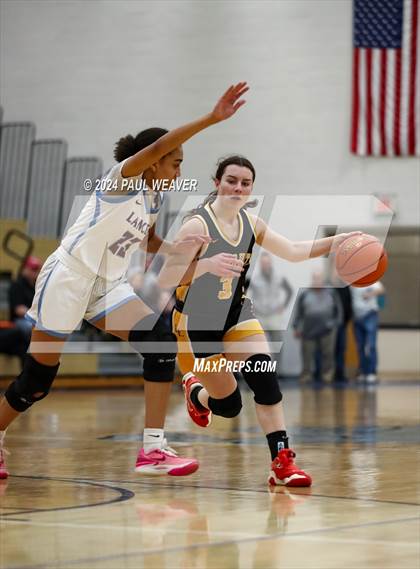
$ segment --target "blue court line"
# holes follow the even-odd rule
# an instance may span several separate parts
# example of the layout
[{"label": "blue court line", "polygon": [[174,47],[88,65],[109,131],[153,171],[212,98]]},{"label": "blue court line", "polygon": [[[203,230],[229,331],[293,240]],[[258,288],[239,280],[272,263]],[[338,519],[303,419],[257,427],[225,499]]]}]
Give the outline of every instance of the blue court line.
[{"label": "blue court line", "polygon": [[[145,557],[151,555],[173,553],[206,547],[218,547],[228,545],[273,540],[283,537],[292,537],[317,534],[382,525],[420,520],[417,516],[413,517],[373,522],[367,522],[363,524],[356,524],[311,530],[305,530],[301,532],[272,534],[260,537],[229,540],[221,542],[197,544],[163,549],[133,552],[93,558],[86,558],[65,561],[64,567],[77,565],[82,563],[95,562],[137,557]],[[109,486],[103,483],[138,485],[172,489],[176,488],[222,490],[239,492],[260,493],[268,494],[267,489],[247,489],[223,487],[209,487],[197,485],[167,484],[158,484],[154,481],[125,481],[103,480],[101,484],[85,479],[73,479],[33,476],[20,476],[15,477],[51,480],[89,484],[105,488],[129,491],[118,487]],[[417,506],[420,504],[385,500],[359,498],[344,496],[328,496],[317,494],[308,494],[303,493],[301,495],[331,499],[340,499],[401,505]],[[3,569],[42,569],[56,566],[43,563],[38,565],[29,565],[18,567],[6,567]],[[40,510],[44,512],[89,507],[88,505]],[[28,521],[23,519],[9,518],[12,515],[20,515],[16,512],[7,515],[7,517],[13,521]],[[114,502],[125,501],[118,498],[111,501],[92,505],[103,505]]]},{"label": "blue court line", "polygon": [[[261,536],[242,538],[217,542],[207,542],[161,549],[156,548],[145,551],[141,550],[97,557],[83,558],[72,560],[60,561],[60,565],[64,563],[63,567],[78,565],[82,563],[109,561],[120,559],[125,559],[139,557],[147,557],[151,555],[166,555],[172,553],[182,552],[204,548],[212,548],[233,545],[266,541],[272,541],[280,538],[295,537],[324,534],[326,533],[386,525],[415,521],[419,521],[420,517],[403,518],[374,522],[370,522],[310,530],[306,530],[298,532],[284,533],[284,532]],[[5,567],[4,569],[39,569],[50,568],[57,569],[57,565],[52,565],[48,563],[43,564]]]},{"label": "blue court line", "polygon": [[[115,480],[105,479],[100,481],[87,478],[80,479],[76,478],[60,478],[37,476],[11,475],[11,477],[22,478],[33,478],[37,479],[81,483],[96,485],[105,488],[114,489],[118,491],[126,490],[118,487],[123,484],[144,486],[148,488],[181,489],[189,489],[212,490],[227,491],[239,493],[244,493],[269,494],[268,487],[254,488],[243,488],[224,486],[210,486],[199,484],[178,484],[174,481],[170,483],[159,482],[157,479],[151,480]],[[345,500],[384,504],[390,504],[412,506],[420,507],[420,503],[414,502],[408,502],[349,496],[334,496],[309,492],[306,493],[301,490],[295,494],[304,496],[336,500]],[[26,510],[21,513],[38,513],[86,507],[90,507],[89,503],[88,505],[79,506],[61,507],[49,509],[40,509]],[[17,515],[17,511],[7,514],[3,516]],[[124,501],[131,498],[125,498],[125,500],[114,499],[113,502]],[[106,504],[102,502],[92,506]],[[108,486],[108,484],[117,485],[117,486]]]},{"label": "blue court line", "polygon": [[[139,485],[169,489],[184,489],[222,490],[225,491],[264,494],[269,494],[268,487],[258,489],[252,488],[245,488],[217,486],[206,486],[199,483],[197,485],[189,484],[177,484],[175,481],[171,484],[165,483],[161,483],[157,480],[150,481],[146,480],[136,480],[132,481],[128,480],[103,480],[102,482],[117,484]],[[315,497],[329,499],[333,499],[357,501],[378,503],[385,504],[391,504],[413,506],[419,507],[420,503],[414,502],[406,502],[391,500],[387,500],[349,496],[333,496],[321,494],[316,494],[312,492],[305,493],[301,490],[295,494],[310,497]],[[296,488],[292,489],[296,491]]]},{"label": "blue court line", "polygon": [[23,511],[16,511],[2,514],[1,518],[4,519],[13,515],[41,513],[47,512],[71,510],[108,505],[115,503],[126,501],[134,497],[135,493],[127,489],[114,486],[110,486],[105,483],[96,481],[97,482],[81,479],[74,479],[60,478],[41,476],[11,475],[10,478],[18,478],[64,482],[76,484],[83,484],[98,487],[102,489],[108,489],[117,492],[119,495],[115,498],[101,502],[96,502],[87,504],[41,509],[27,509]]}]

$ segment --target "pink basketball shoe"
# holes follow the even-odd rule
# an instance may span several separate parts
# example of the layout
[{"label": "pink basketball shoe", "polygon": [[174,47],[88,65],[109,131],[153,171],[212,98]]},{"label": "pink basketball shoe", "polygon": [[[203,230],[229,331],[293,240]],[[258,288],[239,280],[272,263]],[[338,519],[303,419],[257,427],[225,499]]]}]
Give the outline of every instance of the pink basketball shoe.
[{"label": "pink basketball shoe", "polygon": [[193,458],[184,458],[178,457],[176,452],[169,447],[161,449],[154,449],[146,453],[142,447],[138,454],[135,469],[136,472],[141,474],[158,475],[185,476],[193,473],[198,469],[199,465],[198,461]]}]

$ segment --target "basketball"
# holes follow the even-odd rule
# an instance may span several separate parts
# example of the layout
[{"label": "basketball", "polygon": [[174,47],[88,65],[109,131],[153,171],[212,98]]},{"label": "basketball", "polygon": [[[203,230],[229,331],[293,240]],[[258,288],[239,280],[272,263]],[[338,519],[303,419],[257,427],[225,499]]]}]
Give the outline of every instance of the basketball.
[{"label": "basketball", "polygon": [[343,242],[338,248],[335,260],[337,273],[343,281],[356,287],[365,287],[374,283],[380,279],[386,271],[388,263],[387,253],[377,238],[371,235],[365,234],[350,237]]}]

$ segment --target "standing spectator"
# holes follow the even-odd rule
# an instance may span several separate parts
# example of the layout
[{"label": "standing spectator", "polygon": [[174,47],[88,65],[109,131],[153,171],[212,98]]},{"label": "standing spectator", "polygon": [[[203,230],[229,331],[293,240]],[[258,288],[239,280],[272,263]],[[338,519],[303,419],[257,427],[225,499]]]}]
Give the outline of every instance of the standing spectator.
[{"label": "standing spectator", "polygon": [[11,283],[9,291],[9,298],[10,320],[14,322],[16,326],[22,333],[29,345],[32,330],[32,326],[31,322],[25,319],[25,315],[31,306],[35,292],[35,284],[42,265],[41,259],[30,255],[26,260],[22,269],[17,279]]},{"label": "standing spectator", "polygon": [[379,307],[378,302],[378,296],[382,295],[386,292],[383,286],[379,281],[369,286],[362,288],[351,287],[352,304],[354,317],[354,328],[359,360],[359,374],[357,378],[360,381],[366,381],[366,383],[375,383],[377,380],[377,340],[378,318]]},{"label": "standing spectator", "polygon": [[338,276],[335,270],[332,276],[332,284],[336,287],[335,290],[341,302],[342,314],[342,320],[337,329],[335,347],[335,371],[334,380],[338,382],[344,382],[348,381],[345,368],[345,357],[347,345],[347,330],[348,324],[352,318],[353,314],[350,287],[343,282]]},{"label": "standing spectator", "polygon": [[283,312],[288,305],[292,296],[293,291],[287,279],[281,276],[275,268],[273,262],[271,255],[264,251],[260,256],[258,268],[253,275],[249,284],[249,290],[253,303],[255,314],[260,321],[264,329],[269,341],[273,358],[276,362],[276,369],[278,376],[280,373],[280,359],[281,353],[275,345],[279,343],[283,340],[283,331],[286,327],[288,323],[283,322]]},{"label": "standing spectator", "polygon": [[313,374],[315,355],[319,351],[321,374],[321,379],[326,382],[331,381],[334,371],[335,332],[342,319],[342,313],[341,304],[335,290],[331,288],[325,288],[325,280],[322,272],[318,271],[312,274],[312,287],[302,292],[299,296],[297,303],[294,321],[295,336],[301,338],[303,367],[301,381],[305,382],[313,378]]}]

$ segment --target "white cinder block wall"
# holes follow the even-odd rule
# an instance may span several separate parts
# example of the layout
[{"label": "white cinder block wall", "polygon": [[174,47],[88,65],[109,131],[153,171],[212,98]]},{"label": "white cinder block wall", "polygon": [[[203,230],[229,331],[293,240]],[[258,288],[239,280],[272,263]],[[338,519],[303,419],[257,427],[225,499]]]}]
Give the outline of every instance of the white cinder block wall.
[{"label": "white cinder block wall", "polygon": [[415,159],[360,159],[349,155],[352,8],[350,0],[202,1],[91,0],[85,1],[4,0],[1,4],[1,98],[7,120],[32,119],[37,125],[39,137],[65,137],[69,142],[69,155],[98,154],[107,165],[111,163],[113,143],[123,134],[154,125],[172,127],[206,112],[224,87],[235,81],[247,79],[252,87],[247,108],[233,120],[213,128],[186,145],[184,175],[199,178],[202,193],[207,191],[211,171],[217,157],[234,151],[244,153],[255,162],[258,173],[257,190],[261,193],[369,193],[378,191],[399,194],[399,211],[395,223],[408,226],[419,222],[419,165]]},{"label": "white cinder block wall", "polygon": [[[3,0],[0,5],[1,15],[0,41],[1,53],[0,77],[1,99],[5,112],[4,120],[32,120],[37,124],[37,137],[64,137],[69,141],[69,155],[99,155],[107,166],[111,165],[113,144],[122,135],[136,132],[149,126],[175,127],[208,111],[224,88],[236,81],[247,80],[252,87],[247,105],[233,120],[213,127],[185,145],[184,177],[198,178],[200,194],[211,190],[210,177],[218,157],[233,152],[243,153],[255,163],[257,174],[255,192],[271,196],[282,194],[341,194],[392,193],[397,195],[398,213],[393,223],[402,226],[419,224],[419,162],[415,159],[360,159],[349,154],[352,44],[352,5],[350,0],[201,1],[85,0]],[[364,223],[378,224],[370,213],[365,212]],[[186,196],[180,196],[171,203],[177,207]],[[312,233],[300,238],[312,238]]]}]

